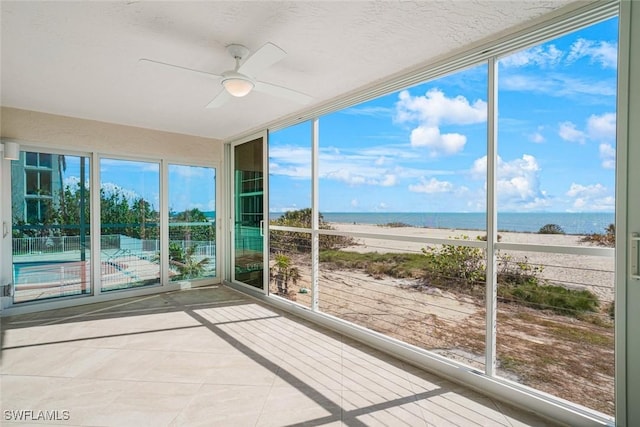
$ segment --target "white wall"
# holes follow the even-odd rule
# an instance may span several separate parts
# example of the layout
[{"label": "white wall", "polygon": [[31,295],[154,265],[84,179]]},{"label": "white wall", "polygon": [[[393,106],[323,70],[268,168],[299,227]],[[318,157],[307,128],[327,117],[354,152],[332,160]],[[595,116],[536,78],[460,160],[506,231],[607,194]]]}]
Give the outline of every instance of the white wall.
[{"label": "white wall", "polygon": [[80,151],[96,151],[100,153],[159,158],[169,158],[173,161],[188,161],[201,164],[211,162],[222,163],[223,153],[223,143],[218,140],[101,122],[54,115],[31,111],[2,107],[0,114],[0,135],[4,138],[19,140],[31,145],[44,146]]},{"label": "white wall", "polygon": [[[0,138],[20,142],[22,148],[45,149],[102,154],[120,157],[136,157],[152,159],[166,159],[172,162],[208,166],[220,167],[223,162],[224,144],[219,140],[88,120],[4,107],[0,111]],[[0,229],[0,287],[12,282],[12,271],[10,259],[6,254],[11,252],[11,233],[10,162],[0,157],[0,218],[8,224],[9,234],[3,238]],[[48,302],[45,308],[53,308],[78,302],[64,300]],[[0,312],[10,306],[13,298],[0,296]],[[140,291],[149,292],[162,292],[168,290],[167,286],[159,288]],[[222,190],[222,186],[217,182],[216,195]],[[217,204],[222,199],[217,195]]]}]

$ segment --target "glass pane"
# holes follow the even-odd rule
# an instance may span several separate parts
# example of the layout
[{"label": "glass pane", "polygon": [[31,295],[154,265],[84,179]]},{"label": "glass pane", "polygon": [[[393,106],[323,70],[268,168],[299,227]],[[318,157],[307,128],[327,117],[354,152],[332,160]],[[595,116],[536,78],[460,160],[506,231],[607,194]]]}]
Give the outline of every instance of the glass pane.
[{"label": "glass pane", "polygon": [[[497,348],[499,373],[521,383],[614,416],[614,331],[611,317],[614,300],[615,193],[616,81],[618,19],[614,18],[503,58],[499,62],[499,127],[497,189],[499,238],[503,242],[568,247],[555,253],[538,253],[524,248],[520,251],[499,253]],[[595,246],[606,248],[601,257],[580,254],[582,249]]]},{"label": "glass pane", "polygon": [[235,238],[235,279],[263,290],[264,265],[263,249],[263,139],[259,138],[250,142],[239,145],[234,148],[234,176],[235,192],[234,196]]},{"label": "glass pane", "polygon": [[341,229],[393,235],[416,232],[416,228],[433,237],[447,237],[454,234],[451,229],[482,234],[486,228],[486,204],[485,175],[478,170],[481,163],[486,162],[487,68],[485,64],[367,102],[326,116],[321,119],[319,171],[320,177],[320,211],[329,226]]},{"label": "glass pane", "polygon": [[38,172],[33,170],[29,171],[26,171],[25,176],[26,174],[26,194],[31,195],[37,195],[40,191],[38,179]]},{"label": "glass pane", "polygon": [[296,302],[307,307],[311,307],[313,298],[311,276],[312,267],[311,256],[311,233],[294,232],[279,230],[270,230],[270,273],[269,290],[270,294],[276,295]]},{"label": "glass pane", "polygon": [[177,165],[169,165],[169,271],[170,281],[199,279],[216,276],[216,216],[215,193],[215,168]]},{"label": "glass pane", "polygon": [[41,171],[40,173],[39,171],[40,183],[40,187],[39,193],[43,195],[51,195],[52,193],[52,173],[48,171]]},{"label": "glass pane", "polygon": [[159,283],[160,267],[159,223],[159,163],[108,159],[102,158],[100,162],[101,244],[101,290],[107,291],[151,285]]},{"label": "glass pane", "polygon": [[[47,154],[53,165],[61,165],[54,168],[56,179],[51,180],[51,171],[45,174],[50,178],[44,182],[49,186],[46,190],[40,188],[37,178],[37,174],[25,173],[21,162],[12,161],[12,215],[13,219],[12,242],[13,268],[15,291],[13,300],[17,303],[35,300],[87,294],[91,293],[90,248],[89,158],[69,155]],[[49,193],[48,198],[25,197],[27,185],[32,187],[33,194]],[[38,158],[38,153],[23,153],[27,160],[33,161]]]},{"label": "glass pane", "polygon": [[34,167],[38,166],[38,153],[30,152],[26,152],[25,155],[25,164],[28,166],[34,166]]},{"label": "glass pane", "polygon": [[[435,352],[482,370],[485,366],[485,281],[486,255],[483,249],[463,243],[484,238],[486,231],[486,174],[479,169],[487,154],[487,66],[484,64],[331,114],[321,119],[319,171],[320,177],[320,229],[342,232],[341,236],[323,235],[320,242],[320,276],[318,297],[321,310],[341,318]],[[459,240],[449,245],[434,245],[406,240],[420,237]],[[367,233],[367,237],[351,237],[352,232]]]},{"label": "glass pane", "polygon": [[[305,122],[269,134],[269,210],[270,220],[276,219],[284,212],[311,209],[311,136],[312,122]],[[310,228],[311,224],[306,225],[297,225]]]},{"label": "glass pane", "polygon": [[322,236],[334,240],[324,242],[320,258],[320,278],[319,303],[321,311],[442,355],[484,371],[485,330],[485,280],[486,258],[484,250],[467,246],[435,245],[368,238],[360,238],[351,242],[339,241],[336,236]]},{"label": "glass pane", "polygon": [[[50,154],[44,153],[40,153],[39,158],[39,166],[45,168],[52,168],[52,160],[53,156]],[[61,156],[57,156],[58,160]]]}]

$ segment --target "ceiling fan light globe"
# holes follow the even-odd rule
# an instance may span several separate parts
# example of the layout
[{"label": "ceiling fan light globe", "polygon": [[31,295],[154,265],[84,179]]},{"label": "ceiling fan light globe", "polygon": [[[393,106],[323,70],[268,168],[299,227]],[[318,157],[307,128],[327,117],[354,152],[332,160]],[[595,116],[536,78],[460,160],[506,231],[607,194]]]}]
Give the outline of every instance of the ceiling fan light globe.
[{"label": "ceiling fan light globe", "polygon": [[236,97],[243,97],[247,95],[254,88],[254,84],[252,81],[242,77],[234,76],[235,77],[230,77],[223,80],[222,84],[229,94]]}]

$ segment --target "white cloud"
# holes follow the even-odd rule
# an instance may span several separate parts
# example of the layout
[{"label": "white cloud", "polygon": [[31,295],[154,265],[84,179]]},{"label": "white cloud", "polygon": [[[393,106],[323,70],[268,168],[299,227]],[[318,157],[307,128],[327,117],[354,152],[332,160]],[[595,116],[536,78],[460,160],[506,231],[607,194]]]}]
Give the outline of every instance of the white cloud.
[{"label": "white cloud", "polygon": [[577,142],[584,144],[587,140],[598,141],[602,141],[599,145],[599,154],[602,161],[602,167],[606,169],[615,169],[615,149],[613,145],[604,141],[615,141],[616,131],[616,113],[604,113],[601,115],[591,115],[587,120],[585,131],[578,129],[574,123],[570,122],[564,122],[559,124],[559,134],[562,139],[572,142]]},{"label": "white cloud", "polygon": [[441,154],[450,155],[461,151],[466,143],[466,136],[458,133],[453,133],[441,134],[439,128],[435,126],[419,126],[413,129],[410,136],[411,146],[416,147],[428,147],[431,156],[435,157]]},{"label": "white cloud", "polygon": [[292,206],[282,207],[278,207],[276,208],[270,207],[270,212],[275,213],[283,213],[300,209],[298,206],[294,205]]},{"label": "white cloud", "polygon": [[441,155],[452,155],[463,150],[467,140],[466,136],[459,133],[441,133],[440,125],[466,125],[485,122],[487,115],[487,103],[479,99],[472,103],[463,96],[448,98],[440,89],[431,89],[423,96],[411,96],[408,90],[400,92],[399,99],[396,104],[396,111],[395,120],[399,123],[418,123],[411,132],[410,137],[411,147],[428,147],[430,156],[435,157]]},{"label": "white cloud", "polygon": [[615,43],[611,43],[604,41],[596,41],[580,38],[572,44],[566,60],[570,63],[576,61],[582,58],[588,58],[591,63],[598,63],[604,68],[615,68],[617,65],[617,46]]},{"label": "white cloud", "polygon": [[396,120],[399,122],[415,122],[426,123],[432,125],[449,124],[462,125],[486,122],[487,112],[487,105],[485,101],[478,99],[472,104],[463,96],[460,95],[454,98],[447,98],[443,92],[438,89],[431,89],[423,96],[411,96],[408,90],[401,91],[399,95],[399,100],[396,104]]},{"label": "white cloud", "polygon": [[569,121],[559,123],[559,136],[564,140],[571,142],[577,142],[581,144],[585,144],[587,135],[582,131],[578,130],[575,124]]},{"label": "white cloud", "polygon": [[355,207],[354,208],[359,206],[359,201],[356,199],[352,199],[350,203],[351,207]]},{"label": "white cloud", "polygon": [[545,67],[557,65],[562,59],[564,55],[563,51],[559,50],[554,44],[544,46],[538,46],[522,51],[516,53],[504,58],[500,59],[499,64],[506,67],[523,67],[531,65],[545,68]]},{"label": "white cloud", "polygon": [[170,165],[169,170],[170,174],[175,174],[186,178],[199,177],[203,177],[207,175],[212,173],[212,169],[210,168],[192,166],[176,165]]},{"label": "white cloud", "polygon": [[599,183],[585,186],[580,184],[572,183],[569,189],[565,194],[572,199],[572,210],[583,211],[613,211],[615,207],[615,198],[607,187]]},{"label": "white cloud", "polygon": [[409,185],[409,191],[413,192],[430,194],[437,193],[441,193],[450,192],[454,189],[454,185],[450,182],[446,181],[440,181],[435,178],[431,178],[428,182],[426,179],[422,178],[420,184],[415,184]]},{"label": "white cloud", "polygon": [[605,79],[597,79],[592,77],[584,76],[578,78],[568,75],[557,73],[547,73],[542,75],[538,74],[526,75],[522,74],[506,75],[501,77],[501,90],[520,91],[531,93],[540,93],[559,98],[580,95],[594,96],[599,97],[606,96],[611,97],[616,95],[616,80],[611,78]]},{"label": "white cloud", "polygon": [[615,169],[616,163],[616,150],[612,145],[604,143],[599,144],[599,151],[602,162],[602,167],[606,169]]},{"label": "white cloud", "polygon": [[393,113],[392,108],[379,106],[370,106],[368,107],[355,107],[347,109],[342,112],[344,114],[363,116],[382,117],[390,117]]},{"label": "white cloud", "polygon": [[584,186],[576,183],[572,183],[569,190],[566,193],[567,196],[572,197],[588,197],[590,198],[603,195],[607,192],[607,188],[600,183],[593,185]]},{"label": "white cloud", "polygon": [[[521,157],[510,161],[504,161],[501,157],[497,157],[497,191],[498,201],[500,209],[514,210],[519,209],[534,210],[549,206],[550,202],[545,191],[540,190],[539,178],[540,168],[535,157],[531,155],[525,154]],[[487,156],[475,160],[470,171],[472,177],[476,179],[486,179]]]},{"label": "white cloud", "polygon": [[294,178],[307,179],[311,179],[311,149],[309,148],[287,145],[280,146],[271,146],[269,149],[269,171],[271,174],[288,176]]},{"label": "white cloud", "polygon": [[591,115],[587,121],[587,129],[590,139],[598,140],[602,141],[607,140],[615,140],[616,132],[616,113],[605,113],[599,116],[597,115]]},{"label": "white cloud", "polygon": [[546,139],[545,138],[540,132],[536,132],[534,133],[529,135],[529,140],[532,142],[539,144],[545,142]]},{"label": "white cloud", "polygon": [[106,194],[104,195],[110,196],[115,194],[119,194],[123,196],[127,201],[132,202],[142,197],[136,192],[132,190],[127,189],[117,184],[109,182],[105,182],[100,184],[101,190]]},{"label": "white cloud", "polygon": [[388,174],[384,176],[384,178],[380,181],[380,185],[385,187],[392,186],[396,185],[398,181],[397,177],[392,174]]},{"label": "white cloud", "polygon": [[549,68],[563,64],[569,64],[586,57],[590,63],[596,63],[605,68],[615,68],[617,65],[617,44],[604,41],[589,40],[581,38],[572,43],[568,53],[559,49],[553,44],[538,46],[516,53],[500,59],[499,64],[506,68],[515,68],[531,66],[535,66],[541,68]]}]

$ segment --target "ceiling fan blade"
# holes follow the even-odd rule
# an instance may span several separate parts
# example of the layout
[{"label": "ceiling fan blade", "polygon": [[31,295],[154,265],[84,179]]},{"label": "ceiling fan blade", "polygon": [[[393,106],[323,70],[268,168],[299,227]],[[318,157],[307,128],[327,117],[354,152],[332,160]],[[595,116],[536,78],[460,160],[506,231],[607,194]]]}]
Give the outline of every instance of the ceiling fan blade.
[{"label": "ceiling fan blade", "polygon": [[206,107],[207,108],[216,108],[220,107],[226,103],[231,97],[231,96],[227,91],[223,89],[222,91],[218,93],[218,95],[214,98],[210,102]]},{"label": "ceiling fan blade", "polygon": [[257,81],[256,80],[254,90],[271,95],[290,100],[297,103],[302,104],[306,104],[310,102],[313,98],[310,96],[300,92],[287,88],[268,83]]},{"label": "ceiling fan blade", "polygon": [[174,68],[176,69],[188,71],[200,74],[208,77],[212,77],[218,79],[222,78],[222,76],[217,74],[199,70],[185,67],[154,60],[149,59],[145,58],[141,58],[138,62],[148,63],[165,66]]},{"label": "ceiling fan blade", "polygon": [[238,72],[250,76],[254,76],[258,74],[263,70],[267,68],[281,60],[286,56],[286,52],[277,46],[269,42],[268,42],[246,59],[244,63],[239,67]]}]

